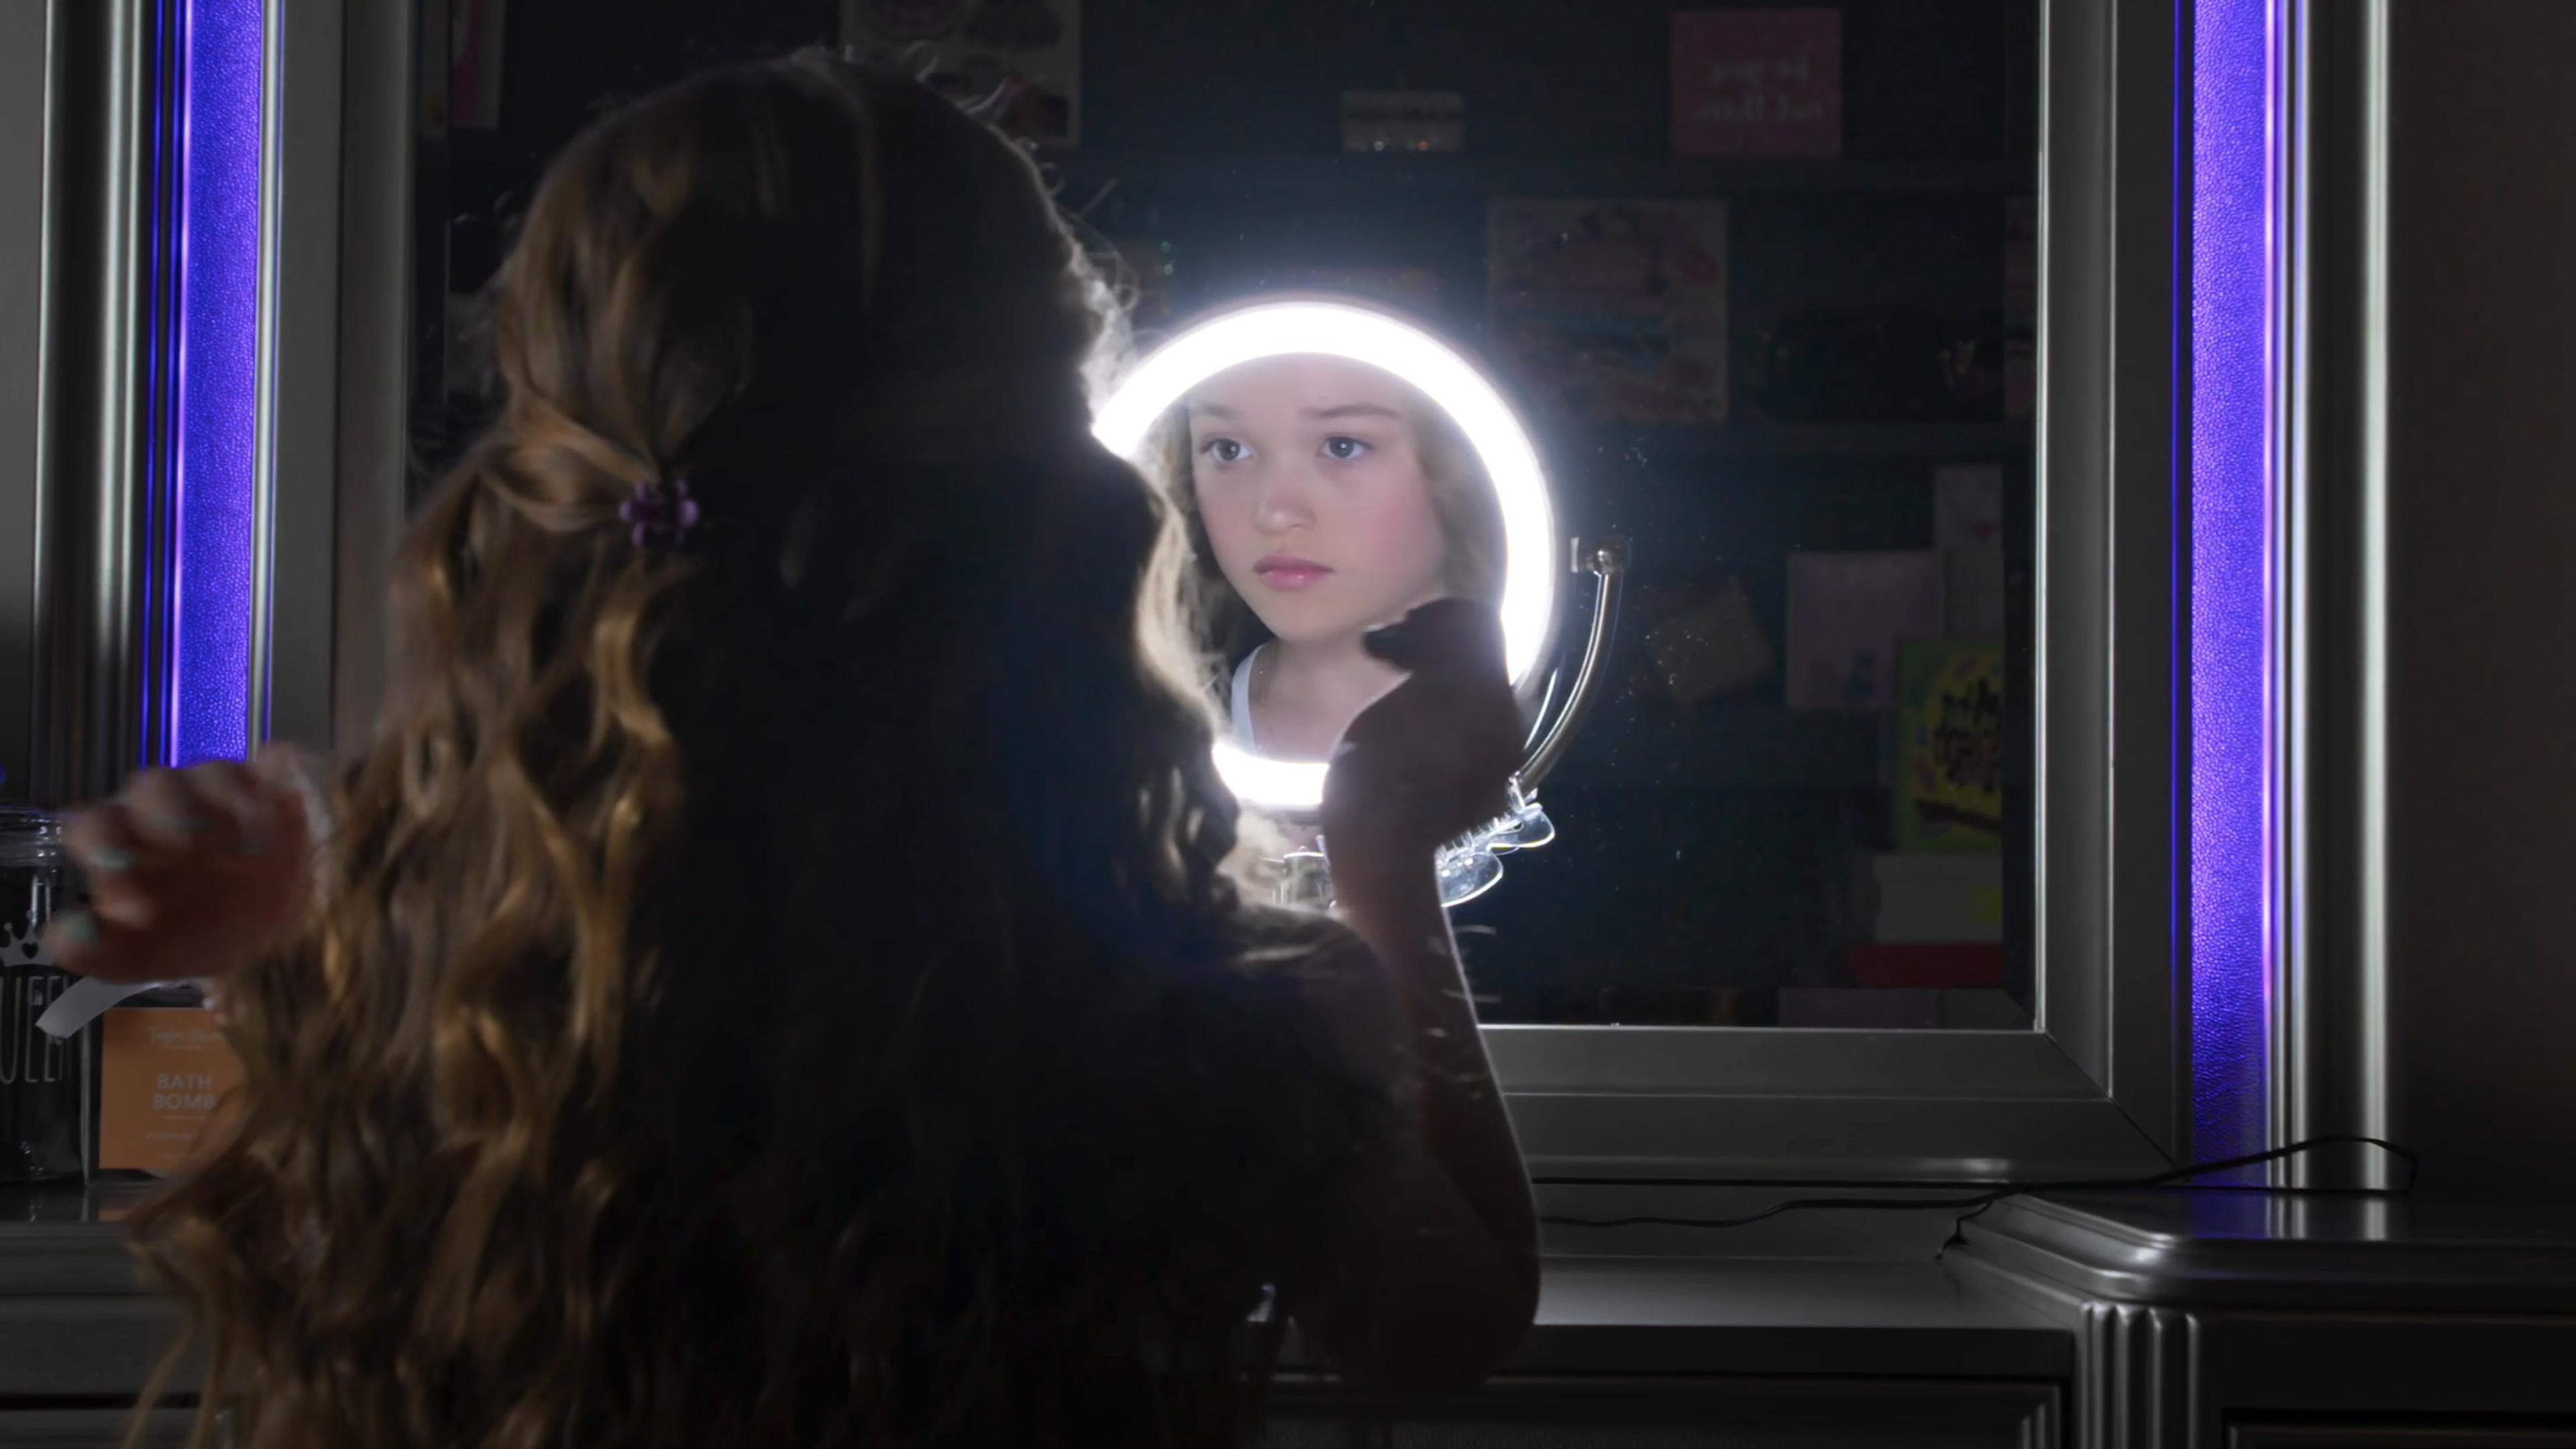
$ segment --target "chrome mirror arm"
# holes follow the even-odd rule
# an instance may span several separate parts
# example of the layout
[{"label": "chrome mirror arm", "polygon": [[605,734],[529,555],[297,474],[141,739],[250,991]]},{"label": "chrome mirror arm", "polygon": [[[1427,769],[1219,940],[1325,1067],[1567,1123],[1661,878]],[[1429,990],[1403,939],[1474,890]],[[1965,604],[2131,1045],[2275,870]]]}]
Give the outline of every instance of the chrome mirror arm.
[{"label": "chrome mirror arm", "polygon": [[1537,741],[1518,777],[1523,790],[1533,790],[1558,763],[1588,713],[1600,681],[1600,672],[1615,634],[1628,558],[1628,542],[1615,536],[1588,544],[1579,538],[1570,542],[1571,572],[1592,574],[1596,580],[1591,623],[1573,680],[1552,720],[1542,719],[1532,732]]}]

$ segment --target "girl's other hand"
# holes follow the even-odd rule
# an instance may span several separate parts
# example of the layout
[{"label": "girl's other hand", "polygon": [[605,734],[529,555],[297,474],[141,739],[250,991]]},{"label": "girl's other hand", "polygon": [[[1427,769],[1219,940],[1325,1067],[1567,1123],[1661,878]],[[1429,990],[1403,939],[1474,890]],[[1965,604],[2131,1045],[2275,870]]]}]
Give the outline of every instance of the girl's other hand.
[{"label": "girl's other hand", "polygon": [[91,886],[91,908],[56,919],[46,938],[54,959],[69,971],[125,983],[221,978],[283,944],[299,924],[310,892],[315,831],[309,766],[291,750],[271,749],[252,765],[224,762],[139,774],[117,798],[76,815],[67,831],[67,847]]},{"label": "girl's other hand", "polygon": [[1328,858],[1427,859],[1438,847],[1504,814],[1510,780],[1522,762],[1523,730],[1505,665],[1500,625],[1494,609],[1461,599],[1442,599],[1423,605],[1400,622],[1369,635],[1370,652],[1409,673],[1406,679],[1353,720],[1328,771],[1321,814]]}]

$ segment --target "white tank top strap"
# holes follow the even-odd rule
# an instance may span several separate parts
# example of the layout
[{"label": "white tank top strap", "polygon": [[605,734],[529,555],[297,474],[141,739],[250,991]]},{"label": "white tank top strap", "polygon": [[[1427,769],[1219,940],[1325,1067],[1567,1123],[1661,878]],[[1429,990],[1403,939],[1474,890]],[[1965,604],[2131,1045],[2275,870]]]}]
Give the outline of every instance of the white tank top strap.
[{"label": "white tank top strap", "polygon": [[1257,751],[1251,696],[1252,670],[1261,649],[1257,648],[1237,664],[1232,674],[1230,692],[1230,721],[1235,741],[1247,751]]}]

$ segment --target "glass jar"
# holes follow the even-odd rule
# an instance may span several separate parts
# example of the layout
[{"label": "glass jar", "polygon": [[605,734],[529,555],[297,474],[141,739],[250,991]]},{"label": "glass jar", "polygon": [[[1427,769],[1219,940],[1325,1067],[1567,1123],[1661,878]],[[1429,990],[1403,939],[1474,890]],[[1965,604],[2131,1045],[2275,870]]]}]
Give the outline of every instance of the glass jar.
[{"label": "glass jar", "polygon": [[53,964],[41,941],[48,920],[72,906],[71,877],[59,820],[44,812],[17,805],[0,805],[0,1183],[81,1177],[84,1164],[80,1038],[62,1041],[38,1029],[37,1020],[74,979]]}]

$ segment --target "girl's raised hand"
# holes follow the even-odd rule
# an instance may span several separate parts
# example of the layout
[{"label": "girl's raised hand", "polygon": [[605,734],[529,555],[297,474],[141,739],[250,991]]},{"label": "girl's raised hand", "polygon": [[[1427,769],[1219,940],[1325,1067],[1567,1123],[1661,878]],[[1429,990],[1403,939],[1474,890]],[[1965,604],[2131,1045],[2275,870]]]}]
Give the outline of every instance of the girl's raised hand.
[{"label": "girl's raised hand", "polygon": [[55,919],[46,939],[54,960],[67,970],[118,983],[222,978],[285,943],[300,923],[311,893],[317,810],[311,762],[292,750],[270,749],[251,765],[223,762],[138,774],[116,798],[77,814],[66,833],[69,851],[91,885],[90,908]]},{"label": "girl's raised hand", "polygon": [[1322,815],[1326,854],[1339,865],[1344,860],[1429,857],[1439,846],[1505,813],[1510,779],[1522,762],[1522,727],[1505,665],[1501,629],[1494,609],[1460,599],[1440,599],[1416,609],[1401,622],[1373,633],[1367,641],[1372,654],[1408,672],[1406,679],[1353,720],[1327,773]]}]

